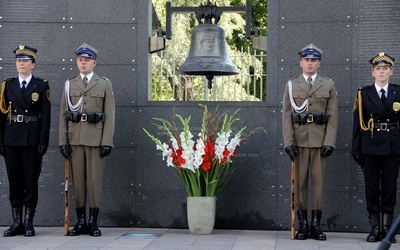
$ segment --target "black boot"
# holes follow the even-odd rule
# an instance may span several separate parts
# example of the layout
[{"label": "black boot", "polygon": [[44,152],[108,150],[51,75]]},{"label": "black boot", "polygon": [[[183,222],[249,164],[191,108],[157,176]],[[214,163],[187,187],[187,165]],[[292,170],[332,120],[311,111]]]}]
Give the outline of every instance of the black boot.
[{"label": "black boot", "polygon": [[18,235],[22,235],[24,232],[24,227],[22,221],[22,208],[18,207],[19,208],[12,208],[12,214],[14,222],[10,227],[10,228],[4,231],[3,235],[4,237],[8,237]]},{"label": "black boot", "polygon": [[31,236],[35,236],[35,231],[33,225],[33,220],[35,212],[35,208],[27,208],[26,206],[25,211],[24,229],[24,236],[30,237]]},{"label": "black boot", "polygon": [[376,242],[381,240],[380,222],[379,218],[379,214],[370,214],[369,217],[369,221],[371,225],[371,230],[367,238],[367,242]]},{"label": "black boot", "polygon": [[[391,227],[393,218],[393,214],[383,214],[382,217],[382,239],[384,239],[389,232]],[[396,243],[396,240],[394,236],[389,239],[391,243]]]},{"label": "black boot", "polygon": [[295,239],[302,240],[306,240],[309,236],[309,226],[307,220],[307,210],[303,209],[302,210],[298,210],[297,212],[299,223],[299,228],[296,234]]},{"label": "black boot", "polygon": [[91,236],[101,236],[101,232],[98,227],[97,225],[97,221],[99,210],[99,208],[89,208],[89,220],[88,224],[89,230]]},{"label": "black boot", "polygon": [[76,208],[77,218],[78,216],[78,221],[74,228],[69,231],[67,235],[70,236],[77,236],[82,234],[86,234],[88,231],[88,227],[86,221],[86,207],[78,207],[80,208]]},{"label": "black boot", "polygon": [[320,241],[326,240],[326,236],[322,231],[320,228],[321,217],[322,215],[322,211],[318,210],[312,210],[312,218],[310,230],[310,237],[312,237],[316,240],[322,240]]}]

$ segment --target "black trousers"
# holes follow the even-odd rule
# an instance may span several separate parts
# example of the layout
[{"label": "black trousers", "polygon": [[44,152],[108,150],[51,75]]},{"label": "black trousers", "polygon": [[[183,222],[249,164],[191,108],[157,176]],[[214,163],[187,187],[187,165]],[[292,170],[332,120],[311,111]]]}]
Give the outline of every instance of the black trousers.
[{"label": "black trousers", "polygon": [[364,155],[364,161],[365,163],[364,170],[365,192],[366,196],[367,210],[369,214],[376,214],[382,212],[382,213],[393,214],[396,204],[397,181],[400,163],[400,155]]},{"label": "black trousers", "polygon": [[38,181],[41,170],[42,159],[38,153],[38,146],[4,146],[4,156],[7,172],[9,184],[9,198],[12,208],[21,207],[37,208],[36,207],[38,200]]}]

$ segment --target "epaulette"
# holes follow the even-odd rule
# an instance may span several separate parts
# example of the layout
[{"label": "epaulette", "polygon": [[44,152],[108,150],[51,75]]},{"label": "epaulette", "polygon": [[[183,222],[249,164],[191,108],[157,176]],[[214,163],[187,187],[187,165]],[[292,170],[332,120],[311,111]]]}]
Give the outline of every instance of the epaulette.
[{"label": "epaulette", "polygon": [[371,86],[369,85],[364,85],[366,86],[361,86],[357,89],[362,90],[370,89]]},{"label": "epaulette", "polygon": [[79,76],[77,75],[74,76],[67,79],[70,80],[71,80]]},{"label": "epaulette", "polygon": [[396,88],[400,88],[400,85],[393,83],[388,83],[391,85],[395,87]]},{"label": "epaulette", "polygon": [[37,79],[46,83],[48,82],[48,80],[38,77],[36,77]]},{"label": "epaulette", "polygon": [[16,79],[18,77],[13,77],[6,79],[6,81],[10,81]]},{"label": "epaulette", "polygon": [[101,78],[109,82],[111,82],[109,79],[103,76],[100,76]]},{"label": "epaulette", "polygon": [[292,80],[299,78],[299,76],[297,76],[290,79],[290,80],[294,81]]},{"label": "epaulette", "polygon": [[326,77],[321,77],[324,79],[331,81],[334,81],[330,78]]}]

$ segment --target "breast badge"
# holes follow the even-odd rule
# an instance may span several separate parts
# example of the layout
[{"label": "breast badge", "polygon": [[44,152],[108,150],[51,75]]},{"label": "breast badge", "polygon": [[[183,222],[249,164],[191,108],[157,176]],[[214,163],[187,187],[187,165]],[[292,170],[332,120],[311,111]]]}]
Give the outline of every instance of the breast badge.
[{"label": "breast badge", "polygon": [[39,97],[39,94],[35,92],[34,91],[31,95],[32,101],[34,102],[38,101]]},{"label": "breast badge", "polygon": [[393,105],[393,109],[396,113],[397,112],[400,110],[400,103],[398,102],[394,102]]}]

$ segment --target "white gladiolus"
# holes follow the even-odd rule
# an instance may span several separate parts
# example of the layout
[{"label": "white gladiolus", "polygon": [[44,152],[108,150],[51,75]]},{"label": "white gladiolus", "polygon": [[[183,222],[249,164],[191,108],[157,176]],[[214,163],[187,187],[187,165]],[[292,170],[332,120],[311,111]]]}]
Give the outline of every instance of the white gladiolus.
[{"label": "white gladiolus", "polygon": [[217,138],[215,142],[215,153],[220,163],[223,158],[224,158],[223,153],[225,149],[225,146],[228,144],[231,131],[227,131],[229,132],[219,132],[217,136]]},{"label": "white gladiolus", "polygon": [[169,154],[168,152],[169,157],[168,155],[167,160],[167,166],[173,167],[177,167],[173,164],[172,157],[170,156],[172,152],[172,149],[170,149],[168,150]]},{"label": "white gladiolus", "polygon": [[165,159],[165,157],[169,156],[170,153],[168,149],[168,145],[165,143],[163,143],[162,146],[157,145],[159,144],[156,145],[156,149],[162,151],[162,157],[164,161]]},{"label": "white gladiolus", "polygon": [[236,148],[236,147],[240,145],[240,141],[241,141],[239,137],[236,135],[235,137],[231,139],[231,140],[227,146],[227,148],[230,153],[229,157],[230,156],[232,156]]},{"label": "white gladiolus", "polygon": [[200,138],[199,138],[196,143],[196,151],[194,153],[194,159],[193,163],[194,167],[195,170],[199,169],[199,168],[203,162],[203,160],[202,156],[205,154],[204,149],[204,143],[202,139]]}]

